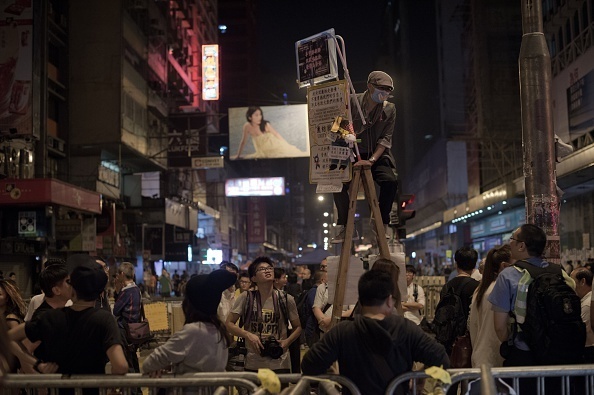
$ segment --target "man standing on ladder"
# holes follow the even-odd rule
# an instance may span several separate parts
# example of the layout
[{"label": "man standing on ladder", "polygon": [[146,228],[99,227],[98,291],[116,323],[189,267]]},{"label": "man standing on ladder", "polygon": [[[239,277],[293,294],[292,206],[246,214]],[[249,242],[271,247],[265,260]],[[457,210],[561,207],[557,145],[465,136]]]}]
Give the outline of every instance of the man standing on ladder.
[{"label": "man standing on ladder", "polygon": [[[387,73],[380,71],[372,71],[368,77],[366,91],[351,98],[351,108],[356,108],[355,99],[360,103],[365,122],[365,126],[358,111],[353,112],[353,124],[354,130],[360,142],[358,146],[361,158],[354,166],[371,166],[372,179],[380,185],[379,207],[387,236],[391,209],[397,193],[398,182],[394,157],[391,152],[392,140],[395,125],[396,113],[395,105],[387,101],[393,88],[393,80]],[[348,183],[345,183],[341,192],[334,194],[334,200],[337,210],[336,235],[331,242],[337,244],[344,242],[349,205]]]}]

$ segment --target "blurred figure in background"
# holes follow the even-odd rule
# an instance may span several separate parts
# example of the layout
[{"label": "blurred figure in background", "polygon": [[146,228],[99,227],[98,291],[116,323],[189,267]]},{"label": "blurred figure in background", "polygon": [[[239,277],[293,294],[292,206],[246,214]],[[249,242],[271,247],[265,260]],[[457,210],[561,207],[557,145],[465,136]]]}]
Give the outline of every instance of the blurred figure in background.
[{"label": "blurred figure in background", "polygon": [[10,279],[2,279],[0,282],[0,315],[3,316],[9,329],[13,328],[24,322],[24,318],[26,313],[26,306],[19,289],[15,282]]},{"label": "blurred figure in background", "polygon": [[503,364],[503,359],[500,354],[500,342],[495,331],[493,310],[492,305],[488,298],[492,291],[499,272],[508,266],[511,259],[511,251],[509,245],[503,245],[492,249],[488,252],[485,261],[482,279],[474,293],[470,309],[469,322],[469,328],[472,346],[472,368],[479,368],[483,364],[493,367],[501,367]]}]

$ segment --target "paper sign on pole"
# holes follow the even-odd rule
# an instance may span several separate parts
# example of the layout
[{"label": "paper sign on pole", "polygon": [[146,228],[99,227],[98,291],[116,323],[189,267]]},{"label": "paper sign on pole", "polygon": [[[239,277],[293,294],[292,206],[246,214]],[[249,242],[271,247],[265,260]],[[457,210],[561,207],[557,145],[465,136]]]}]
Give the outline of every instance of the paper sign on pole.
[{"label": "paper sign on pole", "polygon": [[[352,305],[356,304],[358,300],[358,283],[359,279],[364,272],[363,262],[359,257],[351,256],[349,260],[349,268],[346,283],[345,293],[343,302],[343,306]],[[328,301],[333,302],[336,288],[336,281],[338,274],[340,256],[329,256],[327,259],[328,266],[327,270],[328,274]]]},{"label": "paper sign on pole", "polygon": [[334,146],[333,141],[337,140],[337,133],[330,132],[336,117],[343,117],[346,113],[347,93],[345,81],[335,81],[308,88],[308,115],[310,150],[310,183],[317,183],[322,182],[331,183],[331,181],[348,182],[351,176],[350,167],[350,149],[346,147]]}]

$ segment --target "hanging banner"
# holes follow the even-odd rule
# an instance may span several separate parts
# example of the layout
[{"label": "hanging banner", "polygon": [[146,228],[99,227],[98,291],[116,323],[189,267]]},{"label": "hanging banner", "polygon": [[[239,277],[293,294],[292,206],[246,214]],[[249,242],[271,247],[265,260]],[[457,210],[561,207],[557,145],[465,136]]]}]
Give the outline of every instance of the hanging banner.
[{"label": "hanging banner", "polygon": [[247,220],[248,228],[248,243],[263,243],[266,239],[266,207],[264,198],[258,197],[250,197],[248,201],[248,222]]}]

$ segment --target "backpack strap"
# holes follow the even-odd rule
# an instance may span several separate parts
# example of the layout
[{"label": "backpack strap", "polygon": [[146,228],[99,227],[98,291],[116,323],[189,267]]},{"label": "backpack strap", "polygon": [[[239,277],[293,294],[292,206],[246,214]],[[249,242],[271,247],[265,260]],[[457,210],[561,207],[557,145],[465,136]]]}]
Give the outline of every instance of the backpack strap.
[{"label": "backpack strap", "polygon": [[418,285],[415,283],[413,283],[413,292],[414,302],[417,302],[418,300]]},{"label": "backpack strap", "polygon": [[539,267],[531,264],[525,260],[519,260],[514,263],[514,266],[527,271],[533,279],[544,273],[550,273],[562,275],[562,270],[561,266],[550,263],[545,267]]},{"label": "backpack strap", "polygon": [[275,290],[274,292],[276,293],[280,310],[285,320],[285,323],[288,331],[289,325],[288,304],[288,297],[286,292],[281,290]]},{"label": "backpack strap", "polygon": [[248,330],[249,324],[251,323],[252,311],[254,307],[255,299],[255,292],[258,291],[248,290],[246,297],[246,302],[244,305],[243,315],[240,317],[239,326],[244,328],[244,329]]}]

